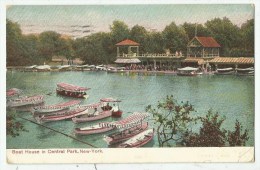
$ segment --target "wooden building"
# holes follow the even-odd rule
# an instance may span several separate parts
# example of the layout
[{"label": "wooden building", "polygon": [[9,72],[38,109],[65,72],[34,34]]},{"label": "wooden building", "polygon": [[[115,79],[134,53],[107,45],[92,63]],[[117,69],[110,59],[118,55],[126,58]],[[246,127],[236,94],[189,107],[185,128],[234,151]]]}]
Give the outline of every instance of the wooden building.
[{"label": "wooden building", "polygon": [[139,48],[140,44],[129,39],[126,39],[116,44],[117,48],[117,58],[115,62],[116,63],[122,65],[127,65],[140,63],[142,62],[138,59],[139,53]]},{"label": "wooden building", "polygon": [[210,58],[219,57],[219,50],[221,46],[220,46],[214,38],[210,37],[198,37],[196,36],[188,43],[187,48],[187,57],[195,57],[206,58]]}]

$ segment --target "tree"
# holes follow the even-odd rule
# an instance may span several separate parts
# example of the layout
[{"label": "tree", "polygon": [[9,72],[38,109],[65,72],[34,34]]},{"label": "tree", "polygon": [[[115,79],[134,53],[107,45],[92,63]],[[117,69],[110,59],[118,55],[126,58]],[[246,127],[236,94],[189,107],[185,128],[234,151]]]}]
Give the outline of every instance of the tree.
[{"label": "tree", "polygon": [[196,121],[190,116],[190,112],[194,110],[192,105],[187,102],[186,103],[178,104],[173,98],[173,96],[167,96],[165,100],[160,101],[159,100],[156,108],[153,108],[151,105],[147,106],[146,111],[152,114],[153,115],[154,123],[157,127],[156,133],[158,138],[159,146],[164,147],[166,143],[168,147],[169,146],[172,146],[176,144],[176,142],[181,141],[183,135],[187,128],[187,125],[193,121]]},{"label": "tree", "polygon": [[195,36],[196,26],[197,28],[197,32],[196,36],[200,37],[199,36],[205,37],[210,35],[209,31],[201,24],[189,23],[185,22],[182,26],[184,29],[187,35],[188,35],[189,41],[193,39],[192,38],[196,37]]},{"label": "tree", "polygon": [[186,131],[183,143],[185,146],[200,147],[221,147],[225,146],[226,132],[226,130],[225,129],[221,129],[221,125],[222,125],[225,119],[224,117],[220,118],[218,113],[213,113],[212,110],[209,110],[206,116],[207,117],[202,117],[198,118],[200,119],[202,123],[202,128],[201,126],[200,131],[199,133],[200,134],[187,131]]},{"label": "tree", "polygon": [[247,50],[247,54],[243,55],[246,56],[254,56],[254,19],[250,19],[252,20],[248,20],[246,23],[242,24],[241,29],[242,40],[243,40],[241,44],[241,48],[245,50]]},{"label": "tree", "polygon": [[186,51],[187,45],[189,39],[187,34],[186,33],[184,28],[180,26],[179,28],[173,21],[171,24],[166,26],[164,30],[162,31],[163,39],[165,42],[165,49],[171,49],[169,50],[173,53],[175,53],[175,51]]},{"label": "tree", "polygon": [[148,50],[147,49],[143,47],[146,47],[147,40],[148,36],[148,32],[147,31],[143,26],[136,25],[133,27],[132,28],[130,32],[130,37],[132,40],[137,42],[140,43],[143,48],[140,48],[140,53],[144,53]]},{"label": "tree", "polygon": [[248,131],[249,130],[245,129],[244,133],[242,132],[243,128],[241,124],[237,119],[235,125],[235,129],[232,133],[232,131],[228,131],[228,137],[227,135],[228,141],[230,146],[244,146],[246,145],[246,141],[249,139],[248,135]]},{"label": "tree", "polygon": [[107,60],[107,56],[105,51],[103,47],[103,40],[106,36],[106,33],[97,33],[91,35],[86,38],[81,38],[76,40],[75,46],[77,46],[75,49],[75,51],[76,55],[80,57],[85,63],[92,64],[99,64],[103,63]]},{"label": "tree", "polygon": [[7,115],[6,116],[6,135],[9,135],[13,137],[19,136],[21,131],[25,131],[28,132],[28,130],[26,130],[24,126],[21,122],[17,120],[17,117],[13,111],[9,110]]},{"label": "tree", "polygon": [[[173,99],[173,96],[168,96],[161,101],[160,100],[155,108],[150,105],[146,107],[146,111],[152,114],[154,123],[156,127],[156,131],[159,145],[161,147],[178,145],[190,147],[223,147],[228,145],[231,146],[245,146],[246,142],[249,138],[247,129],[243,132],[242,126],[237,120],[236,122],[234,131],[228,131],[228,135],[226,137],[227,129],[221,128],[225,120],[225,117],[220,117],[218,113],[215,113],[210,109],[206,115],[207,116],[191,116],[194,109],[193,105],[192,105],[187,102],[179,104],[176,100]],[[198,133],[193,132],[194,125],[199,123],[201,126]]]},{"label": "tree", "polygon": [[14,23],[9,20],[7,20],[6,23],[6,38],[7,62],[7,66],[11,66],[24,65],[22,54],[22,33],[20,27],[17,23]]},{"label": "tree", "polygon": [[159,32],[149,32],[148,35],[147,40],[144,44],[143,46],[145,50],[145,52],[150,53],[163,53],[165,52],[164,48],[165,44],[162,34]]},{"label": "tree", "polygon": [[217,18],[214,19],[206,22],[205,25],[211,36],[215,38],[217,42],[221,45],[220,51],[220,55],[223,56],[231,56],[230,51],[233,48],[238,48],[241,42],[241,37],[240,35],[238,26],[234,25],[228,18],[224,17],[223,19]]},{"label": "tree", "polygon": [[60,34],[57,33],[53,31],[46,31],[48,32],[44,32],[39,35],[39,52],[42,57],[47,61],[51,61],[52,57],[55,55],[59,55],[64,49],[64,47],[61,40],[60,39]]},{"label": "tree", "polygon": [[115,43],[119,43],[117,42],[124,40],[122,39],[126,39],[129,38],[130,34],[129,33],[129,29],[128,27],[123,21],[115,20],[111,26],[110,25],[111,36],[114,42]]}]

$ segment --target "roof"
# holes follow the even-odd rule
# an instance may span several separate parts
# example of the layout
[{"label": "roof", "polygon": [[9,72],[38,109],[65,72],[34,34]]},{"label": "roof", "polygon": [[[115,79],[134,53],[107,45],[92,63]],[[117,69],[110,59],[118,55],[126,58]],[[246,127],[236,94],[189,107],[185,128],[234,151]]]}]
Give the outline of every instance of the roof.
[{"label": "roof", "polygon": [[129,39],[126,39],[116,44],[118,46],[139,46],[140,44],[136,42]]},{"label": "roof", "polygon": [[122,64],[128,64],[133,63],[133,64],[142,62],[137,58],[133,58],[135,59],[118,59],[114,62],[119,64],[121,63]]},{"label": "roof", "polygon": [[219,64],[217,63],[224,64],[254,64],[254,58],[252,57],[253,58],[249,57],[217,57],[209,61],[209,63],[214,63]]},{"label": "roof", "polygon": [[198,63],[199,65],[204,64],[204,59],[200,58],[192,57],[187,57],[189,58],[185,58],[182,62],[189,63]]},{"label": "roof", "polygon": [[216,40],[212,37],[194,37],[189,43],[189,44],[195,39],[197,39],[203,47],[221,47]]}]

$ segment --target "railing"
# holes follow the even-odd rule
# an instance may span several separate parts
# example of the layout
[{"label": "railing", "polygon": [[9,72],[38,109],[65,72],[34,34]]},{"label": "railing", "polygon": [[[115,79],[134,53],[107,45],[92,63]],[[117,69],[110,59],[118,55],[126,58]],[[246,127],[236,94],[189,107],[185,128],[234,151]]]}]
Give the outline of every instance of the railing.
[{"label": "railing", "polygon": [[180,58],[185,57],[181,54],[178,55],[174,54],[176,55],[172,54],[167,54],[163,53],[165,54],[142,54],[138,56],[135,54],[128,54],[118,55],[117,58]]}]

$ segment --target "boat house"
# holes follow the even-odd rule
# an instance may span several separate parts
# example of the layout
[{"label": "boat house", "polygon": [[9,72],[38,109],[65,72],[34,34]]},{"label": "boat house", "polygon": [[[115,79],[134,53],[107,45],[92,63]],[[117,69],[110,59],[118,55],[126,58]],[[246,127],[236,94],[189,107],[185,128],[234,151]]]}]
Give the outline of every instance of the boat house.
[{"label": "boat house", "polygon": [[198,37],[196,36],[188,43],[187,48],[187,57],[193,57],[210,58],[219,57],[219,50],[221,46],[220,46],[214,38],[210,37]]},{"label": "boat house", "polygon": [[184,57],[184,56],[181,51],[176,51],[175,54],[172,54],[168,51],[162,54],[151,54],[147,53],[139,55],[139,50],[140,44],[134,41],[127,39],[116,44],[117,48],[117,58],[115,62],[116,63],[122,66],[128,66],[138,64],[140,64],[148,69],[157,69],[166,68],[164,69],[176,68],[180,67],[181,61]]},{"label": "boat house", "polygon": [[142,62],[138,59],[139,53],[139,48],[140,44],[129,39],[126,39],[116,44],[117,48],[117,58],[115,62],[116,63],[122,65],[128,65],[140,63]]}]

